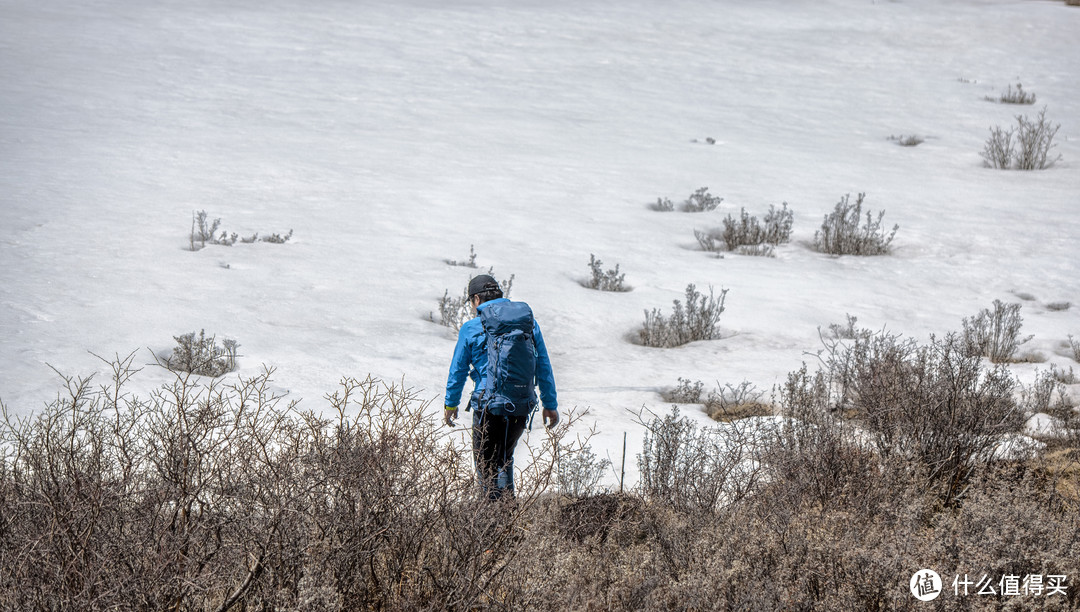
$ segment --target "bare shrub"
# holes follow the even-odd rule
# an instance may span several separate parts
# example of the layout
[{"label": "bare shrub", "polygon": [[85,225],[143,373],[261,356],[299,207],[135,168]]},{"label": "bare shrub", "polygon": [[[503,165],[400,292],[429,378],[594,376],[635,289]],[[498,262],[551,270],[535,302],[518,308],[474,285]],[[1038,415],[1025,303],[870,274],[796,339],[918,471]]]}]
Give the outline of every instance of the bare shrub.
[{"label": "bare shrub", "polygon": [[657,198],[656,202],[649,207],[654,210],[660,212],[671,212],[675,210],[674,203],[668,198]]},{"label": "bare shrub", "polygon": [[[858,318],[850,314],[846,314],[846,322],[843,324],[834,323],[829,325],[827,337],[834,340],[842,339],[853,340],[873,334],[870,330],[857,327]],[[819,336],[824,338],[826,335],[822,333],[819,327]]]},{"label": "bare shrub", "polygon": [[525,471],[515,505],[480,501],[469,449],[456,437],[448,438],[417,393],[399,385],[347,378],[327,398],[329,413],[300,412],[270,391],[272,370],[227,385],[179,376],[144,401],[126,392],[125,385],[134,373],[131,356],[111,362],[112,380],[97,388],[87,379],[64,378],[64,395],[29,418],[15,419],[4,408],[0,434],[0,557],[21,562],[0,564],[0,608],[45,610],[410,609],[476,609],[490,605],[509,606],[516,594],[503,571],[525,548],[519,545],[528,517],[539,515],[540,502],[554,483],[554,457],[573,450],[561,444],[572,422],[547,431]]},{"label": "bare shrub", "polygon": [[640,340],[643,345],[653,347],[676,347],[693,341],[714,339],[719,336],[718,324],[721,313],[725,310],[724,303],[728,289],[722,289],[718,300],[710,286],[708,297],[696,290],[696,286],[692,283],[687,286],[685,305],[679,300],[673,300],[673,313],[666,318],[658,309],[645,312],[646,319],[639,333]]},{"label": "bare shrub", "polygon": [[[475,316],[475,312],[469,300],[467,282],[459,297],[450,297],[449,290],[445,290],[438,304],[439,318],[437,322],[433,313],[429,313],[428,320],[450,328],[458,332],[463,324]],[[506,280],[499,282],[505,298],[509,298],[511,293],[515,275],[511,274]],[[492,268],[488,269],[487,274],[492,274]]]},{"label": "bare shrub", "polygon": [[984,145],[984,149],[980,154],[984,161],[984,165],[991,168],[1000,169],[1010,169],[1015,154],[1014,129],[1004,130],[998,126],[992,126],[990,130],[990,136]]},{"label": "bare shrub", "polygon": [[471,268],[477,268],[476,259],[476,254],[474,249],[474,245],[470,245],[470,252],[467,260],[460,261],[447,259],[443,261],[449,265]]},{"label": "bare shrub", "polygon": [[890,136],[889,140],[896,142],[898,145],[906,147],[913,147],[923,143],[925,139],[916,135],[903,135],[897,136]]},{"label": "bare shrub", "polygon": [[1063,368],[1059,368],[1052,363],[1049,368],[1049,372],[1052,378],[1065,385],[1080,384],[1080,379],[1076,375],[1073,368],[1070,366],[1067,371]]},{"label": "bare shrub", "polygon": [[1040,170],[1048,168],[1061,159],[1061,155],[1052,156],[1051,151],[1056,145],[1052,142],[1061,124],[1053,125],[1045,118],[1046,108],[1044,108],[1034,121],[1023,115],[1016,115],[1017,125],[1006,131],[998,127],[990,127],[991,136],[985,144],[981,154],[987,167],[999,169],[1032,170]]},{"label": "bare shrub", "polygon": [[647,502],[669,505],[677,510],[714,513],[726,505],[736,503],[751,492],[758,483],[758,473],[751,461],[754,454],[755,438],[748,427],[733,424],[723,427],[711,427],[699,428],[693,421],[679,416],[677,406],[664,416],[651,414],[647,421],[644,412],[639,413],[635,421],[646,429],[642,452],[637,458],[641,476],[640,487],[643,499]]},{"label": "bare shrub", "polygon": [[987,97],[987,101],[994,101],[1004,104],[1033,105],[1036,101],[1036,95],[1030,92],[1024,91],[1021,83],[1017,83],[1015,91],[1010,84],[1005,92],[1002,92],[998,98]]},{"label": "bare shrub", "polygon": [[738,221],[729,214],[724,220],[722,238],[728,250],[735,250],[742,246],[777,245],[789,242],[793,223],[793,214],[785,202],[779,210],[773,205],[764,218],[764,223],[759,222],[757,218],[748,214],[745,209],[742,209]]},{"label": "bare shrub", "polygon": [[[631,494],[552,495],[564,458],[584,468],[569,479],[586,484],[595,466],[569,421],[529,442],[516,504],[481,504],[467,444],[439,427],[426,402],[404,386],[347,378],[327,397],[323,413],[304,412],[273,394],[270,373],[229,383],[179,376],[150,397],[140,400],[124,389],[133,372],[131,357],[111,362],[112,374],[98,387],[89,379],[64,378],[61,397],[31,417],[17,419],[0,406],[0,610],[604,610],[903,610],[913,606],[905,581],[915,567],[933,567],[944,576],[1025,576],[1080,575],[1080,466],[1075,439],[1038,458],[979,465],[954,503],[942,505],[944,486],[928,487],[930,473],[899,434],[896,450],[884,454],[852,405],[838,409],[839,380],[827,369],[792,372],[779,394],[785,414],[772,429],[748,421],[700,428],[677,414],[637,413],[649,439],[638,458],[644,478]],[[935,381],[956,383],[951,395],[971,409],[957,413],[958,454],[974,429],[963,415],[987,405],[989,383],[942,373]],[[1069,586],[1055,595],[966,598],[975,607],[1073,609],[1080,605],[1080,591]],[[895,399],[897,420],[952,411],[944,393]],[[876,370],[884,390],[918,379],[919,359],[886,360]]]},{"label": "bare shrub", "polygon": [[[473,317],[473,310],[468,298],[468,290],[466,286],[459,297],[451,297],[448,290],[444,291],[444,295],[439,301],[439,324],[453,329],[459,331],[462,325]],[[429,317],[434,322],[434,316],[432,313]]]},{"label": "bare shrub", "polygon": [[[260,241],[275,244],[283,244],[289,241],[293,235],[293,230],[290,229],[285,235],[273,233],[269,236],[262,238]],[[235,234],[233,239],[235,242]]]},{"label": "bare shrub", "polygon": [[[196,251],[202,249],[208,244],[226,246],[233,246],[238,240],[243,244],[250,244],[259,240],[258,233],[249,237],[241,237],[235,232],[231,233],[223,231],[218,235],[221,219],[217,218],[210,220],[206,211],[193,212],[191,231],[189,239],[190,251]],[[284,235],[275,233],[261,239],[265,243],[283,244],[289,241],[294,231],[290,230]]]},{"label": "bare shrub", "polygon": [[703,187],[698,189],[692,194],[688,198],[683,204],[681,210],[685,212],[689,212],[693,213],[700,212],[708,212],[716,209],[723,200],[723,198],[714,196],[708,192],[708,187]]},{"label": "bare shrub", "polygon": [[704,384],[701,380],[693,381],[679,377],[677,386],[669,390],[663,394],[664,399],[669,402],[684,404],[696,404],[702,402],[702,395],[704,388]]},{"label": "bare shrub", "polygon": [[590,261],[588,265],[590,269],[591,275],[585,286],[589,288],[604,291],[625,292],[631,289],[624,284],[625,273],[619,273],[619,266],[617,263],[615,268],[604,271],[602,267],[602,261],[595,258],[595,255],[590,254]]},{"label": "bare shrub", "polygon": [[214,243],[217,229],[220,225],[221,219],[219,218],[210,221],[205,210],[201,210],[193,213],[190,237],[190,250],[195,251],[205,247],[207,242]]},{"label": "bare shrub", "polygon": [[810,387],[796,389],[789,383],[787,400],[811,397],[815,409],[825,405],[832,411],[854,419],[864,428],[875,452],[885,460],[898,459],[922,476],[926,491],[932,492],[944,503],[951,504],[961,497],[974,474],[993,459],[993,451],[1004,435],[1018,431],[1023,417],[1012,396],[1017,382],[1003,365],[984,370],[978,356],[971,354],[965,341],[953,334],[921,346],[911,340],[883,332],[859,338],[847,345],[837,342],[827,345],[824,361],[825,379]]},{"label": "bare shrub", "polygon": [[1068,335],[1067,342],[1070,349],[1071,347],[1072,355],[1074,361],[1080,362],[1080,340],[1076,340],[1072,335]]},{"label": "bare shrub", "polygon": [[703,231],[695,229],[694,231],[695,239],[704,251],[716,253],[719,257],[720,252],[724,250],[722,232],[718,229]]},{"label": "bare shrub", "polygon": [[983,356],[995,363],[1012,362],[1020,345],[1030,340],[1033,336],[1021,339],[1020,332],[1023,320],[1020,314],[1021,307],[1019,303],[1005,304],[999,300],[994,300],[993,309],[984,309],[974,316],[963,320],[963,339],[969,355]]},{"label": "bare shrub", "polygon": [[581,499],[599,494],[603,488],[599,482],[611,465],[610,460],[598,458],[588,444],[597,431],[593,429],[583,436],[579,436],[574,442],[565,444],[560,447],[556,459],[556,482],[559,493],[570,498]]},{"label": "bare shrub", "polygon": [[875,219],[869,210],[866,212],[865,223],[860,226],[865,193],[859,193],[854,204],[849,202],[849,194],[845,195],[837,204],[833,212],[825,216],[820,230],[816,232],[813,245],[815,249],[824,253],[836,255],[858,255],[863,256],[887,254],[890,250],[890,245],[899,226],[895,224],[890,233],[886,233],[881,224],[884,214],[883,210]]},{"label": "bare shrub", "polygon": [[1052,125],[1045,119],[1046,108],[1039,112],[1037,120],[1029,120],[1025,117],[1017,116],[1017,148],[1014,158],[1014,168],[1020,170],[1041,170],[1049,167],[1062,158],[1059,154],[1056,158],[1050,157],[1052,148],[1056,146],[1052,141],[1061,125]]},{"label": "bare shrub", "polygon": [[237,366],[237,350],[239,345],[235,340],[225,339],[218,345],[215,336],[206,337],[205,330],[200,330],[198,336],[193,332],[174,337],[177,345],[168,356],[163,358],[155,356],[159,364],[173,371],[212,377],[219,377],[235,370]]},{"label": "bare shrub", "polygon": [[1031,385],[1023,387],[1021,391],[1021,405],[1028,413],[1052,413],[1054,406],[1054,396],[1060,397],[1064,390],[1064,384],[1057,376],[1060,372],[1052,368],[1044,371],[1037,371],[1035,379]]},{"label": "bare shrub", "polygon": [[1051,302],[1046,304],[1047,310],[1054,312],[1060,312],[1067,311],[1071,307],[1071,303],[1067,301],[1060,301],[1056,302]]}]

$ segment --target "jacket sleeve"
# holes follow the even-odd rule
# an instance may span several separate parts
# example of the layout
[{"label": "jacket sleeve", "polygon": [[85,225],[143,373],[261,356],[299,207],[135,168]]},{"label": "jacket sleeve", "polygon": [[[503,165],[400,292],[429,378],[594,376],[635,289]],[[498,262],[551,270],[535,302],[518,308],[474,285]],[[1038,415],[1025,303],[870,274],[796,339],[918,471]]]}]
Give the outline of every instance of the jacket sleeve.
[{"label": "jacket sleeve", "polygon": [[468,344],[465,325],[459,331],[458,338],[451,363],[447,383],[444,405],[450,407],[458,407],[465,383],[469,375],[472,359]]},{"label": "jacket sleeve", "polygon": [[536,376],[543,408],[547,410],[557,411],[557,397],[555,380],[553,370],[539,326],[534,321],[534,339],[537,353],[536,360]]}]

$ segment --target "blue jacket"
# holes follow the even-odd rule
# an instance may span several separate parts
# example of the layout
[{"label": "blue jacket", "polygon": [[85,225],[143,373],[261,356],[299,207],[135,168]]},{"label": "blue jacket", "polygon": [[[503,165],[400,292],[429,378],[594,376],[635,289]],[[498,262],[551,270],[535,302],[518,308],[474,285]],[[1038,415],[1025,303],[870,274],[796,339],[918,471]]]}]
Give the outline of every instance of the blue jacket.
[{"label": "blue jacket", "polygon": [[[463,324],[459,331],[458,338],[450,368],[444,402],[446,407],[455,407],[459,405],[466,378],[472,378],[474,390],[482,388],[487,367],[486,334],[478,316]],[[539,326],[534,321],[533,334],[536,351],[536,381],[540,391],[540,397],[544,410],[557,410],[557,401],[555,381],[551,364]],[[509,301],[505,297],[480,304],[478,311],[491,304]]]}]

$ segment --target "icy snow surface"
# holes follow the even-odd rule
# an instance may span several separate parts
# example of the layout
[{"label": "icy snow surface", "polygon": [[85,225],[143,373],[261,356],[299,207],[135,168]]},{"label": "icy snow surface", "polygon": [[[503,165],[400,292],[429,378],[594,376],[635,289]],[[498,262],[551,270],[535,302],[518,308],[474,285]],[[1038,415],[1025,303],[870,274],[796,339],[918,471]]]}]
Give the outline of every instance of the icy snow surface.
[{"label": "icy snow surface", "polygon": [[[1080,10],[1053,1],[1007,0],[674,0],[523,1],[169,0],[0,0],[0,398],[14,414],[28,414],[56,396],[57,374],[88,375],[105,367],[93,356],[138,351],[137,364],[173,347],[173,336],[199,329],[240,342],[242,375],[275,365],[277,387],[316,411],[342,376],[374,375],[416,386],[438,411],[455,334],[427,319],[446,289],[456,296],[474,271],[444,263],[466,258],[473,243],[482,269],[515,276],[512,297],[533,305],[552,354],[563,410],[587,408],[600,432],[593,449],[618,463],[624,431],[631,435],[629,467],[641,439],[628,411],[668,409],[659,392],[683,377],[713,385],[747,380],[767,390],[821,347],[817,329],[856,315],[860,325],[926,338],[953,330],[995,299],[1022,303],[1029,350],[1065,367],[1074,362],[1062,341],[1080,331],[1080,68]],[[652,307],[668,312],[688,283],[729,289],[722,338],[670,350],[629,343]],[[890,257],[827,257],[807,247],[823,217],[844,194],[859,192],[899,230]],[[743,207],[757,216],[784,201],[795,211],[794,241],[772,259],[731,255],[719,260],[699,250],[692,230],[713,228]],[[992,125],[1008,126],[1017,112],[1034,116],[1045,104],[1063,160],[1047,171],[1017,172],[984,169],[979,153]],[[294,232],[291,242],[188,250],[192,214],[199,209],[240,235]],[[629,293],[603,293],[582,288],[590,253],[625,272]],[[647,206],[661,196],[680,202],[702,185],[725,200],[714,213],[657,213]],[[986,102],[1019,81],[1039,98],[1035,108]],[[143,392],[170,378],[167,372],[147,367],[135,381]],[[918,147],[900,147],[888,137],[915,134],[926,139]],[[1013,366],[1020,379],[1031,380],[1036,365]],[[698,408],[682,412],[707,421]]]}]

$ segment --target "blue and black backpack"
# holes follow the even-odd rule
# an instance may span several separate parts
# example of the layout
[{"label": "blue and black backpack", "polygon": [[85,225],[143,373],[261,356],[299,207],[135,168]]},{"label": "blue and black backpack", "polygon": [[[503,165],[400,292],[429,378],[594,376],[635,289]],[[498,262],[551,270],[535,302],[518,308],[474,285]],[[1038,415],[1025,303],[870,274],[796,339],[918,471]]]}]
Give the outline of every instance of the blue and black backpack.
[{"label": "blue and black backpack", "polygon": [[487,366],[484,388],[479,391],[478,403],[480,410],[511,416],[528,416],[538,404],[534,389],[536,373],[536,351],[533,334],[534,322],[532,310],[526,303],[505,301],[491,304],[482,309],[480,313],[481,323],[487,335]]}]

